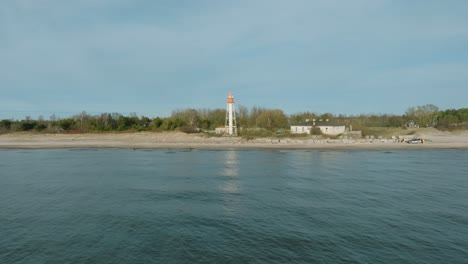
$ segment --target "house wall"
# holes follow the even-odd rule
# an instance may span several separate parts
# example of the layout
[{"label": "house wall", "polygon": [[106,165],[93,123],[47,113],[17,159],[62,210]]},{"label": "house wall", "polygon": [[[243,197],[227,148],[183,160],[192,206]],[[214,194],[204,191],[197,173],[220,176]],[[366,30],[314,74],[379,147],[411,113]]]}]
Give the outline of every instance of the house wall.
[{"label": "house wall", "polygon": [[320,130],[321,130],[322,134],[333,135],[337,135],[345,133],[345,126],[319,126]]},{"label": "house wall", "polygon": [[[316,126],[321,129],[322,134],[333,135],[337,135],[345,133],[345,126]],[[312,126],[291,126],[291,133],[294,134],[311,134]]]},{"label": "house wall", "polygon": [[217,127],[219,128],[215,128],[215,133],[218,134],[224,134],[228,132],[226,128],[224,127]]},{"label": "house wall", "polygon": [[311,130],[313,128],[310,126],[291,126],[291,133],[294,134],[311,134]]}]

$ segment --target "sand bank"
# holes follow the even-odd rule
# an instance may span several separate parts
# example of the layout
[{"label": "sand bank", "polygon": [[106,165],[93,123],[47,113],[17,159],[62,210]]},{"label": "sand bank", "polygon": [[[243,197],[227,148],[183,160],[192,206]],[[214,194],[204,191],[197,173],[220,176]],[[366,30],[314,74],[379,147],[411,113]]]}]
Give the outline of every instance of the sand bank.
[{"label": "sand bank", "polygon": [[402,143],[397,140],[387,139],[380,140],[376,139],[372,140],[361,139],[357,140],[346,139],[342,140],[336,139],[326,139],[316,140],[305,138],[298,139],[294,138],[275,139],[271,138],[263,138],[247,140],[240,137],[210,137],[200,134],[187,134],[179,132],[141,132],[137,133],[97,133],[75,134],[49,134],[27,133],[13,133],[0,135],[0,149],[35,149],[58,148],[113,148],[146,149],[177,148],[181,149],[194,148],[217,148],[254,148],[277,149],[468,149],[468,133],[457,133],[442,132],[429,135],[418,135],[426,139],[424,144],[414,144]]}]

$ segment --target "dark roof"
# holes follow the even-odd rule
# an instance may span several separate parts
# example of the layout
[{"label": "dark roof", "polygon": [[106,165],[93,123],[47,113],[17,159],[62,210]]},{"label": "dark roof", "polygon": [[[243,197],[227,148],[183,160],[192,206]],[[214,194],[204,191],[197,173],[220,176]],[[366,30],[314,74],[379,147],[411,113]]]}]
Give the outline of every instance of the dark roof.
[{"label": "dark roof", "polygon": [[344,126],[343,124],[339,124],[335,122],[325,121],[306,121],[308,122],[304,122],[294,125],[295,126],[314,126],[313,122],[314,124],[315,122],[315,126]]}]

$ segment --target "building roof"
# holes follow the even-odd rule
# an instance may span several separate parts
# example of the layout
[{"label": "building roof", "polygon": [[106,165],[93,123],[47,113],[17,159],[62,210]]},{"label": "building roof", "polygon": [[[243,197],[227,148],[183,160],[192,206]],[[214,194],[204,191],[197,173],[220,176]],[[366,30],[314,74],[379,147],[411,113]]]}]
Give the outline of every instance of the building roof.
[{"label": "building roof", "polygon": [[315,126],[344,126],[343,124],[339,124],[335,122],[325,121],[307,121],[294,125],[295,126],[314,126],[314,122],[315,124]]}]

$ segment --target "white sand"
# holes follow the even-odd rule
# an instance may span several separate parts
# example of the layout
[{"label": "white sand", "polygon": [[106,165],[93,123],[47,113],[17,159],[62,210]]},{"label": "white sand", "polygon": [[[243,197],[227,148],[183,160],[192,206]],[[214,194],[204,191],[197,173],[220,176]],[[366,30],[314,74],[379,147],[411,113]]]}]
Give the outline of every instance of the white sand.
[{"label": "white sand", "polygon": [[251,140],[247,140],[240,137],[208,137],[201,134],[187,134],[179,132],[150,132],[128,133],[97,133],[75,134],[51,134],[29,133],[13,133],[0,135],[0,148],[7,149],[13,149],[17,148],[24,149],[59,148],[145,148],[149,149],[166,148],[267,148],[290,149],[468,149],[468,132],[453,133],[436,131],[429,134],[415,134],[425,139],[424,144],[414,144],[400,143],[393,140],[368,140],[364,139],[356,140],[336,140],[324,139],[320,140],[304,139],[277,139],[263,138]]}]

